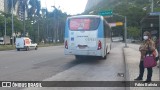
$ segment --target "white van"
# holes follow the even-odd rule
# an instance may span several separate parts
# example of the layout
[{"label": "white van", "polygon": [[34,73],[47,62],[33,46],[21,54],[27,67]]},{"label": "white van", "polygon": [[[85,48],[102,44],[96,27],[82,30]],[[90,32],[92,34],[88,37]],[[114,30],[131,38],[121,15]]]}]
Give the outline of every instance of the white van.
[{"label": "white van", "polygon": [[37,50],[38,48],[38,47],[36,43],[32,44],[31,41],[31,39],[27,37],[23,37],[19,38],[16,38],[16,47],[17,51],[20,51],[20,49],[25,49],[27,51],[31,49],[33,49]]}]

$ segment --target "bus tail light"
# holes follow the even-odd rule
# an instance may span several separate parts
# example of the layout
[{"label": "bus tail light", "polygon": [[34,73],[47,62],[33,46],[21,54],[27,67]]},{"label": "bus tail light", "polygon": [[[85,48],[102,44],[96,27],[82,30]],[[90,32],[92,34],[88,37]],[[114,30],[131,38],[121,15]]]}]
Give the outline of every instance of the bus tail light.
[{"label": "bus tail light", "polygon": [[100,40],[98,42],[98,49],[97,50],[103,49],[102,48],[102,44]]},{"label": "bus tail light", "polygon": [[65,48],[68,49],[68,43],[66,39],[65,44]]}]

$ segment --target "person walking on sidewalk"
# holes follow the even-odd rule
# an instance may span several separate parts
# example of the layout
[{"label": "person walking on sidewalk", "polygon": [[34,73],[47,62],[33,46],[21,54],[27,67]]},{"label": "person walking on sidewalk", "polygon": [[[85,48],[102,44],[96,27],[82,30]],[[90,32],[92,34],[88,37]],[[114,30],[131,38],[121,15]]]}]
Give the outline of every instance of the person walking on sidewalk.
[{"label": "person walking on sidewalk", "polygon": [[[141,54],[140,62],[139,67],[139,76],[135,79],[133,80],[143,80],[143,76],[145,68],[144,69],[143,61],[147,51],[148,51],[149,48],[152,52],[153,51],[155,50],[155,44],[153,40],[151,40],[151,34],[147,31],[143,33],[143,38],[144,40],[142,44],[140,45],[139,50]],[[148,73],[147,74],[147,78],[145,82],[151,82],[152,74],[153,70],[152,72],[152,66],[151,68],[147,68]]]}]

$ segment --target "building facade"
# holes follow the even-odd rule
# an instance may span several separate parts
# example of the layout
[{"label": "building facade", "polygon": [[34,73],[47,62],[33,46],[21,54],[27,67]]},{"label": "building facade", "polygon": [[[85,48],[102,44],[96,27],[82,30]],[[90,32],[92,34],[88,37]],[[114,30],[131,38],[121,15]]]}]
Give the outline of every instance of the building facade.
[{"label": "building facade", "polygon": [[0,0],[0,11],[3,11],[4,13],[4,0]]},{"label": "building facade", "polygon": [[9,12],[7,11],[8,9],[8,0],[0,0],[0,11],[5,12]]},{"label": "building facade", "polygon": [[[27,11],[26,9],[24,13],[24,7],[22,6],[23,4],[23,0],[17,0],[17,2],[15,6],[15,10],[14,8],[13,14],[17,16],[19,20],[22,20],[22,22],[25,16],[25,19],[27,19]],[[26,15],[24,15],[24,14],[25,14]]]}]

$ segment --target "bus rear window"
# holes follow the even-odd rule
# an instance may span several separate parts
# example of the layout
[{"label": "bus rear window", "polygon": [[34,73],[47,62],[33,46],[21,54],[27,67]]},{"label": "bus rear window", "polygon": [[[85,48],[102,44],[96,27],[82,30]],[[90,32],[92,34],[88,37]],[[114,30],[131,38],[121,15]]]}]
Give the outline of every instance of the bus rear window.
[{"label": "bus rear window", "polygon": [[90,30],[96,30],[98,28],[100,21],[100,19],[98,18],[72,18],[74,19],[70,19],[69,22],[69,26],[70,30],[79,30],[77,31],[82,30],[80,31],[85,30],[87,30],[85,31]]}]

